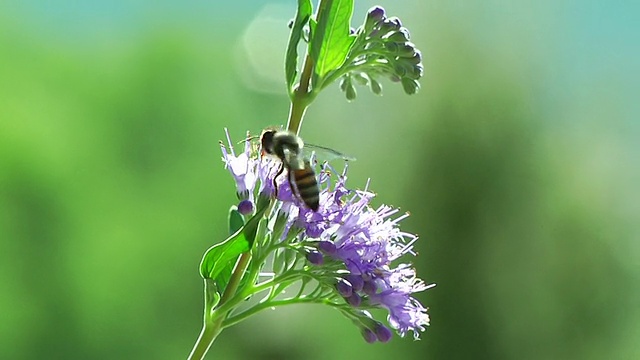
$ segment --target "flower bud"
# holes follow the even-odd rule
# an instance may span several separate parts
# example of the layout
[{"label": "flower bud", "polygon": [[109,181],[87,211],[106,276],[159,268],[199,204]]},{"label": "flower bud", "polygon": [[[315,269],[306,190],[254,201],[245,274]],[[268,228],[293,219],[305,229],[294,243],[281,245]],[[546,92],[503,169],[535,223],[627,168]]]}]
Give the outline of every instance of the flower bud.
[{"label": "flower bud", "polygon": [[398,45],[397,43],[393,42],[385,42],[384,45],[385,49],[391,54],[395,55],[398,51],[399,46]]},{"label": "flower bud", "polygon": [[386,20],[391,24],[396,28],[399,29],[402,27],[402,24],[399,18],[395,16],[391,17],[390,17]]},{"label": "flower bud", "polygon": [[382,93],[382,85],[376,80],[372,78],[370,78],[370,87],[372,92],[377,95],[381,95]]},{"label": "flower bud", "polygon": [[423,74],[423,68],[422,64],[415,65],[408,61],[404,58],[399,58],[393,63],[395,73],[400,76],[415,80],[417,80],[421,78]]},{"label": "flower bud", "polygon": [[305,225],[304,222],[300,221],[303,229],[306,225],[306,229],[305,234],[310,238],[319,238],[324,231],[325,230],[321,227],[317,226],[312,226],[308,224]]},{"label": "flower bud", "polygon": [[415,45],[410,42],[406,42],[398,46],[396,54],[399,56],[404,58],[409,57],[413,57],[416,51],[415,49]]},{"label": "flower bud", "polygon": [[351,85],[347,87],[345,91],[346,96],[347,100],[351,101],[355,99],[357,95],[357,93],[355,87],[350,83],[348,84]]},{"label": "flower bud", "polygon": [[327,240],[321,240],[318,245],[319,249],[326,254],[331,255],[335,254],[337,250],[335,243],[331,241]]},{"label": "flower bud", "polygon": [[350,275],[347,275],[346,280],[351,284],[354,291],[360,291],[363,289],[364,281],[361,275],[352,274],[348,274]]},{"label": "flower bud", "polygon": [[323,256],[320,252],[316,251],[311,251],[307,253],[306,257],[308,261],[312,264],[317,265],[322,265],[324,261],[323,260]]},{"label": "flower bud", "polygon": [[373,343],[377,341],[378,339],[377,335],[371,330],[367,328],[363,328],[361,332],[362,335],[364,339],[367,343]]},{"label": "flower bud", "polygon": [[399,29],[399,31],[390,33],[385,36],[384,38],[385,40],[397,43],[403,43],[409,41],[410,37],[409,35],[409,31],[405,28],[404,27]]},{"label": "flower bud", "polygon": [[337,291],[339,292],[342,297],[346,298],[350,297],[353,293],[353,288],[352,286],[347,280],[343,279],[339,279],[335,286],[336,286]]},{"label": "flower bud", "polygon": [[379,33],[380,35],[380,30],[379,28],[375,28],[369,32],[368,37],[369,39],[378,37]]},{"label": "flower bud", "polygon": [[363,287],[362,289],[366,294],[371,295],[375,294],[377,291],[377,286],[373,280],[366,280],[368,281],[364,281]]},{"label": "flower bud", "polygon": [[339,84],[341,91],[346,92],[346,90],[350,85],[351,87],[351,79],[349,75],[347,74],[341,78],[340,84]]},{"label": "flower bud", "polygon": [[410,79],[417,80],[421,78],[423,74],[423,68],[421,65],[419,65],[408,67],[405,76],[406,77]]},{"label": "flower bud", "polygon": [[383,37],[389,33],[398,31],[400,28],[400,26],[398,26],[394,23],[387,19],[378,24],[379,30],[378,34],[382,37]]},{"label": "flower bud", "polygon": [[380,323],[377,323],[374,332],[376,335],[377,339],[381,342],[385,343],[389,341],[392,338],[393,334],[389,328]]},{"label": "flower bud", "polygon": [[404,65],[401,61],[394,61],[393,64],[394,73],[398,76],[400,77],[404,77],[406,74],[407,70]]},{"label": "flower bud", "polygon": [[405,92],[406,93],[410,95],[414,94],[418,91],[419,87],[419,83],[415,80],[408,78],[404,77],[406,78],[402,78],[402,85]]},{"label": "flower bud", "polygon": [[369,51],[380,50],[384,48],[384,44],[382,42],[378,41],[370,41],[372,42],[367,42],[365,46],[364,47],[365,50]]},{"label": "flower bud", "polygon": [[351,306],[356,307],[360,306],[362,299],[357,293],[353,292],[350,297],[346,298],[345,298],[348,304],[349,303]]},{"label": "flower bud", "polygon": [[376,24],[385,19],[385,12],[383,8],[379,6],[375,6],[370,9],[367,13],[365,21],[365,29],[367,30],[371,30]]},{"label": "flower bud", "polygon": [[352,78],[354,81],[360,85],[367,85],[369,81],[368,77],[367,77],[362,73],[358,73],[354,72],[353,74],[352,72]]},{"label": "flower bud", "polygon": [[417,65],[421,63],[422,61],[422,57],[420,51],[416,50],[415,49],[415,53],[410,57],[403,58],[403,60],[410,64]]},{"label": "flower bud", "polygon": [[254,205],[252,201],[247,199],[240,201],[238,205],[238,212],[243,215],[247,215],[252,213],[254,210]]}]

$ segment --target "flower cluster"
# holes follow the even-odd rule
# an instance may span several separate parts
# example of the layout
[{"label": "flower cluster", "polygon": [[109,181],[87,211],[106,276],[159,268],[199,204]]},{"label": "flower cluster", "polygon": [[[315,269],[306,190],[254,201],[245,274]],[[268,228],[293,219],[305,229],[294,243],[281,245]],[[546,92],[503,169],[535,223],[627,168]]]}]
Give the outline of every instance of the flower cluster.
[{"label": "flower cluster", "polygon": [[[255,195],[270,197],[276,193],[280,201],[278,214],[286,216],[286,225],[280,239],[285,239],[291,229],[295,229],[300,242],[304,242],[307,250],[307,261],[318,269],[324,266],[339,264],[340,271],[332,270],[332,287],[353,309],[383,308],[388,311],[388,324],[402,336],[411,331],[416,339],[429,323],[428,311],[411,295],[434,286],[426,284],[416,276],[415,270],[408,264],[394,264],[402,255],[414,253],[412,249],[417,236],[399,230],[398,224],[407,214],[395,217],[399,209],[384,205],[374,209],[370,204],[375,195],[368,190],[368,183],[364,190],[351,190],[346,187],[347,167],[339,174],[327,164],[322,165],[318,175],[320,190],[319,208],[316,212],[308,208],[293,193],[286,178],[286,173],[273,180],[280,166],[279,160],[260,157],[248,140],[242,153],[236,154],[227,133],[228,147],[222,145],[223,160],[235,180],[240,201],[238,208],[245,208],[248,215],[254,208]],[[365,341],[388,341],[391,337],[389,330],[379,322],[360,321]],[[368,312],[358,311],[367,320]]]}]

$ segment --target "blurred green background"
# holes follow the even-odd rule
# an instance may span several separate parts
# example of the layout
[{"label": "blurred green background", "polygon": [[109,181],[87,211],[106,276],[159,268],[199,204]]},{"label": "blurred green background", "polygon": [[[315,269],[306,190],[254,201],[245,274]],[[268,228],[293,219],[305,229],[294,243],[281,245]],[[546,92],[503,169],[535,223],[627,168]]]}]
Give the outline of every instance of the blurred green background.
[{"label": "blurred green background", "polygon": [[[414,263],[423,279],[438,286],[417,296],[431,313],[432,324],[419,342],[395,337],[389,344],[365,344],[355,326],[328,308],[303,306],[270,310],[222,333],[209,355],[215,359],[640,359],[640,313],[639,172],[640,61],[638,5],[587,1],[542,2],[393,0],[380,2],[390,15],[400,16],[424,56],[425,75],[421,92],[411,98],[387,81],[382,99],[361,88],[356,102],[347,103],[335,84],[310,107],[301,133],[308,141],[332,147],[359,158],[350,168],[350,186],[362,188],[370,176],[377,203],[393,204],[413,213],[402,229],[421,235]],[[0,359],[179,359],[187,356],[201,328],[202,286],[197,270],[204,249],[225,237],[227,208],[235,201],[233,182],[220,161],[218,142],[227,126],[234,138],[285,122],[289,103],[284,93],[282,59],[295,1],[185,2],[154,1],[29,1],[0,3]],[[358,1],[354,26],[376,2]]]}]

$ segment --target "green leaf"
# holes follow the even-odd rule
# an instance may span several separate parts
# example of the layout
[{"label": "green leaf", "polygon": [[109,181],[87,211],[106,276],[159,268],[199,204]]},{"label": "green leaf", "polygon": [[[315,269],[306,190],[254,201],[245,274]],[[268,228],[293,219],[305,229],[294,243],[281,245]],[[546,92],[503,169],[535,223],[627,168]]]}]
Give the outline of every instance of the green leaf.
[{"label": "green leaf", "polygon": [[234,262],[238,255],[249,250],[249,240],[243,231],[239,231],[224,241],[209,248],[205,254],[201,263],[200,270],[202,277],[215,280],[223,269],[228,266],[233,266],[230,262]]},{"label": "green leaf", "polygon": [[323,0],[316,16],[317,24],[311,40],[310,49],[310,53],[315,65],[315,74],[314,79],[321,80],[327,73],[338,68],[343,65],[356,38],[356,35],[350,35],[350,24],[353,11],[354,0]]},{"label": "green leaf", "polygon": [[233,234],[239,230],[244,226],[244,219],[241,213],[237,210],[237,206],[233,205],[230,209],[229,214],[229,235]]},{"label": "green leaf", "polygon": [[289,90],[291,90],[296,78],[298,58],[298,44],[302,36],[303,28],[307,23],[311,17],[312,7],[311,0],[298,0],[298,8],[294,22],[291,31],[286,53],[285,68],[285,75]]},{"label": "green leaf", "polygon": [[223,292],[228,282],[232,270],[239,255],[250,250],[256,238],[259,223],[268,206],[261,207],[251,219],[240,229],[224,241],[209,248],[204,255],[200,267],[200,273],[203,278],[208,279],[213,279],[216,283],[218,292]]},{"label": "green leaf", "polygon": [[[216,277],[214,282],[216,285],[216,290],[224,289],[228,283],[231,277],[234,265],[237,260],[238,256],[237,255],[228,261],[230,266],[223,267],[220,272]],[[237,209],[235,205],[230,208],[229,213],[229,234],[232,235],[240,230],[244,225],[244,219]]]},{"label": "green leaf", "polygon": [[312,39],[314,34],[316,30],[317,23],[314,18],[310,18],[309,21],[309,39]]}]

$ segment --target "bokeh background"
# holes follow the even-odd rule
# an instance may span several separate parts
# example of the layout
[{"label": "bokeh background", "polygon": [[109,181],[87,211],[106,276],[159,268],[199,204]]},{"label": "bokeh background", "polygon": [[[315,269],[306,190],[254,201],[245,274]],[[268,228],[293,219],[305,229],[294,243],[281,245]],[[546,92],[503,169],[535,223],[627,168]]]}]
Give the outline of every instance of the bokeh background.
[{"label": "bokeh background", "polygon": [[[310,142],[326,145],[359,158],[350,168],[350,186],[363,187],[368,177],[380,203],[393,204],[411,212],[402,229],[421,235],[414,263],[423,279],[438,286],[417,296],[430,310],[432,324],[419,341],[395,337],[389,344],[366,344],[351,323],[329,308],[302,306],[267,311],[223,332],[208,357],[215,359],[640,359],[639,125],[640,87],[639,6],[628,2],[565,1],[547,2],[394,0],[377,2],[404,22],[424,55],[425,75],[420,93],[410,97],[387,81],[381,99],[361,88],[356,102],[347,103],[336,85],[322,94],[309,110],[301,134]],[[235,201],[234,185],[221,163],[218,143],[226,126],[236,139],[270,125],[283,125],[288,111],[282,66],[288,30],[285,24],[295,13],[295,1],[41,1],[1,2],[0,7],[0,359],[178,359],[187,357],[201,327],[202,283],[197,270],[204,249],[225,237],[227,208]],[[357,1],[354,24],[358,26],[373,1]]]}]

